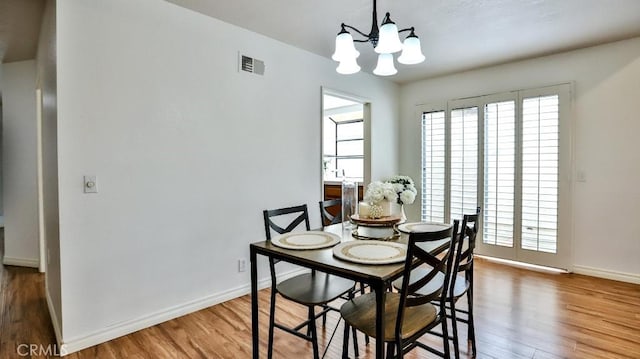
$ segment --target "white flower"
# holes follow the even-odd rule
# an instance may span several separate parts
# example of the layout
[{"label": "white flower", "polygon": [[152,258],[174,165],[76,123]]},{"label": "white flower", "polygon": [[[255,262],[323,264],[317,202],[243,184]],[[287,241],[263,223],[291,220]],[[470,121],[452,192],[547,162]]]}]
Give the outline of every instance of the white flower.
[{"label": "white flower", "polygon": [[382,190],[384,198],[389,201],[396,201],[397,199],[397,193],[395,189],[394,188],[393,184],[384,182],[386,183],[383,183]]},{"label": "white flower", "polygon": [[405,190],[400,193],[399,198],[403,205],[404,204],[411,204],[414,202],[416,195],[417,194],[410,190]]},{"label": "white flower", "polygon": [[373,204],[382,201],[384,198],[384,194],[382,189],[383,183],[379,181],[376,181],[369,184],[366,191],[364,198],[365,201]]}]

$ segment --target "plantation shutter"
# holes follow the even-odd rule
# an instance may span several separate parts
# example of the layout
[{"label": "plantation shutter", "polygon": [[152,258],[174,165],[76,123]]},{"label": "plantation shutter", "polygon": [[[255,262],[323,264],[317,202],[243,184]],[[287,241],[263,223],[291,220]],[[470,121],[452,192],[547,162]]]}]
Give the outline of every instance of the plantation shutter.
[{"label": "plantation shutter", "polygon": [[522,111],[522,213],[521,248],[543,252],[556,253],[557,247],[558,213],[558,190],[559,180],[558,176],[559,156],[559,100],[558,95],[528,98],[523,99]]},{"label": "plantation shutter", "polygon": [[422,220],[441,223],[445,221],[445,159],[445,111],[435,111],[433,112],[424,112],[422,118],[422,147],[422,165],[423,169],[422,174]]},{"label": "plantation shutter", "polygon": [[462,220],[463,214],[472,214],[476,212],[478,187],[477,181],[478,171],[478,106],[452,110],[450,124],[451,141],[450,148],[450,218],[451,222],[456,219]]},{"label": "plantation shutter", "polygon": [[515,123],[515,101],[505,101],[503,102],[489,103],[485,105],[484,138],[484,203],[483,242],[500,246],[513,247],[514,223],[515,173],[516,128]]}]

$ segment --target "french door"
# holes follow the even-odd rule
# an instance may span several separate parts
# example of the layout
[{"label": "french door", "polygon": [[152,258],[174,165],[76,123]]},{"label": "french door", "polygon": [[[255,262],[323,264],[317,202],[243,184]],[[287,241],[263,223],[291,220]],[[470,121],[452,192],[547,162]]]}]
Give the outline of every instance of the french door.
[{"label": "french door", "polygon": [[482,212],[476,253],[490,256],[565,269],[569,269],[571,248],[571,152],[570,85],[562,85],[537,89],[519,91],[450,101],[440,106],[422,106],[422,155],[423,159],[422,188],[422,220],[451,222],[480,208]]}]

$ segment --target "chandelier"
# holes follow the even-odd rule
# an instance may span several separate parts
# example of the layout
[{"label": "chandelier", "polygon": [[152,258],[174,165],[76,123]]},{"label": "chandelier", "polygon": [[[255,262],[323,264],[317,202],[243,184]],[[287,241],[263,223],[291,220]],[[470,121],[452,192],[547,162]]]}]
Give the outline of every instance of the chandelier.
[{"label": "chandelier", "polygon": [[[389,76],[397,73],[394,63],[393,54],[402,51],[397,59],[398,63],[410,65],[420,63],[425,60],[419,39],[415,34],[413,27],[398,30],[396,25],[391,19],[388,11],[383,19],[382,24],[378,28],[376,0],[373,0],[372,26],[370,32],[366,34],[354,27],[343,23],[335,41],[335,52],[332,56],[333,60],[340,62],[336,70],[340,74],[355,74],[361,69],[356,60],[360,54],[354,46],[354,42],[370,42],[373,46],[375,52],[379,54],[376,68],[372,72],[380,76]],[[353,30],[365,39],[354,39],[347,29]],[[399,33],[410,32],[402,44],[399,38]]]}]

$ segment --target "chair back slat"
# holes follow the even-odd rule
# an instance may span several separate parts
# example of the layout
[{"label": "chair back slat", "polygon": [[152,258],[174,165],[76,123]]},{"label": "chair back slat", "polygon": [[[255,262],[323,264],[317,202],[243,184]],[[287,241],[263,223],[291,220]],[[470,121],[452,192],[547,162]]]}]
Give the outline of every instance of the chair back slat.
[{"label": "chair back slat", "polygon": [[[304,222],[306,230],[310,230],[310,225],[307,204],[302,205],[272,210],[264,210],[263,213],[265,229],[265,234],[267,241],[271,241],[272,238],[271,233],[272,230],[279,234],[289,233],[295,229]],[[285,228],[275,223],[271,218],[290,215],[298,213],[300,214],[292,220]],[[276,283],[276,275],[275,264],[279,262],[279,260],[275,260],[273,257],[269,257],[270,272],[272,283],[272,287],[275,287]]]},{"label": "chair back slat", "polygon": [[[267,240],[271,240],[271,229],[281,235],[292,231],[302,223],[305,223],[306,230],[310,230],[310,225],[307,204],[297,206],[271,210],[265,210],[263,211],[265,226],[265,234]],[[299,213],[299,215],[294,219],[284,228],[273,221],[272,218]]]},{"label": "chair back slat", "polygon": [[[449,297],[454,297],[455,285],[457,278],[456,273],[469,271],[473,269],[473,258],[478,228],[477,225],[479,216],[481,211],[481,207],[477,207],[475,214],[467,214],[463,216],[460,232],[457,236],[458,237],[456,246],[454,263],[450,282],[449,293]],[[463,249],[465,238],[468,244],[467,248]]]},{"label": "chair back slat", "polygon": [[[409,241],[407,251],[407,255],[403,272],[403,282],[400,291],[400,308],[396,322],[396,338],[401,335],[405,309],[409,307],[427,304],[436,299],[441,301],[440,306],[439,315],[444,317],[445,313],[443,311],[445,307],[443,292],[444,293],[449,284],[449,274],[452,269],[453,250],[456,242],[459,221],[456,220],[451,228],[437,232],[413,233],[409,234]],[[438,241],[444,239],[448,239],[442,254],[439,256],[430,253],[419,247],[418,244],[429,241]],[[443,273],[445,279],[430,293],[425,294],[418,292],[436,277],[437,273]],[[427,264],[430,268],[429,272],[416,280],[410,276],[417,273],[414,269]]]},{"label": "chair back slat", "polygon": [[[477,227],[477,223],[480,212],[480,207],[478,207],[476,213],[470,215],[466,214],[463,217],[459,235],[458,233],[459,239],[457,243],[455,264],[454,271],[457,272],[467,270],[473,261],[474,250],[476,245]],[[468,245],[466,249],[463,248],[466,237]]]},{"label": "chair back slat", "polygon": [[[342,221],[342,199],[333,199],[331,200],[319,201],[320,212],[321,214],[322,225],[325,226],[341,223]],[[340,207],[336,215],[331,214],[327,209],[333,207]]]}]

